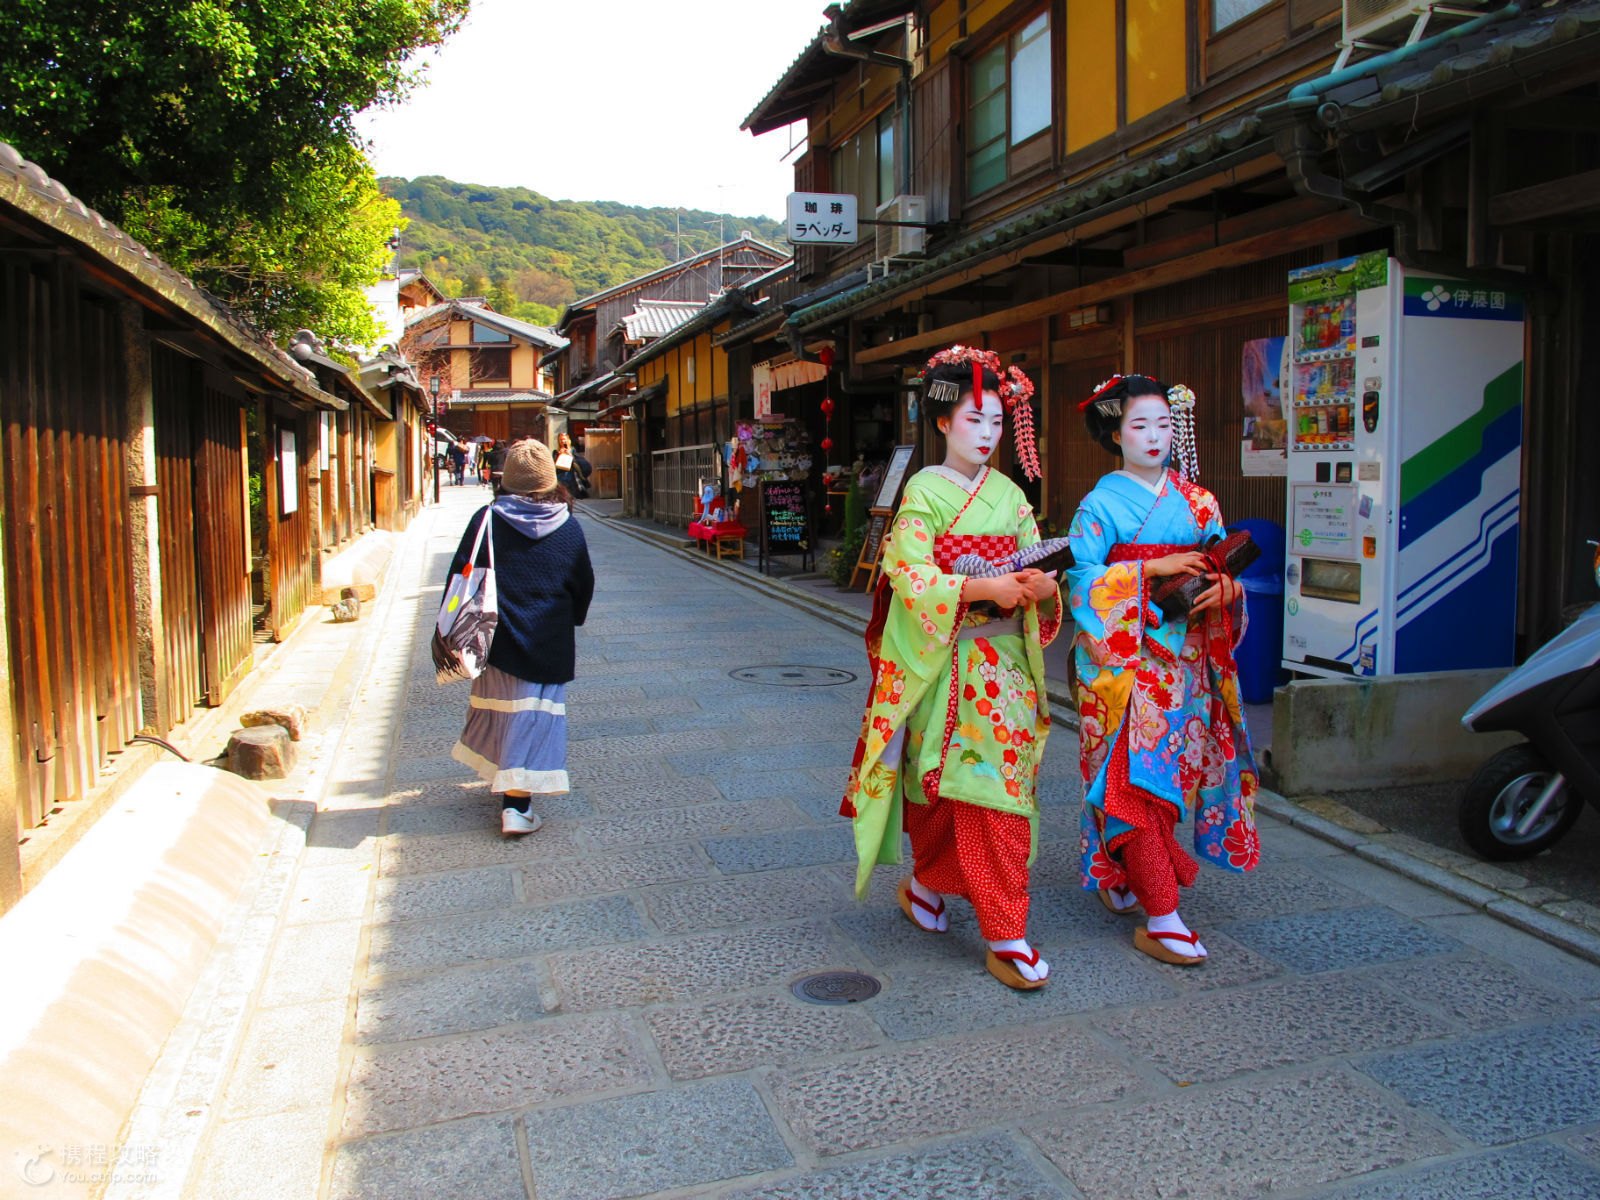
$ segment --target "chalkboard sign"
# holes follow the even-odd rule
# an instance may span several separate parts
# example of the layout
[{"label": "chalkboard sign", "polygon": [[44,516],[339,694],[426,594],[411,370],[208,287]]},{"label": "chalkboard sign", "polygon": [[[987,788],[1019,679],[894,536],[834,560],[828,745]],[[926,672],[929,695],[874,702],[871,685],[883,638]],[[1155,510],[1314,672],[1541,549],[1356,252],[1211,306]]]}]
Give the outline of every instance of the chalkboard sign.
[{"label": "chalkboard sign", "polygon": [[810,515],[805,482],[789,480],[767,480],[762,485],[762,510],[760,548],[761,568],[765,570],[769,559],[779,555],[801,555],[803,567],[814,564]]}]

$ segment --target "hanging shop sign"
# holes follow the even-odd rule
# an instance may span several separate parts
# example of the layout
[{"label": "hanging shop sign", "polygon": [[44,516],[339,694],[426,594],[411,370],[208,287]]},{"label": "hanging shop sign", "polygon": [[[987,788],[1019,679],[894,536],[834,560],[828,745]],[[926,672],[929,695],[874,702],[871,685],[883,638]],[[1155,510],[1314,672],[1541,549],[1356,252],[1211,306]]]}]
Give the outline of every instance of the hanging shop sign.
[{"label": "hanging shop sign", "polygon": [[794,244],[821,244],[854,245],[858,239],[857,219],[858,215],[857,198],[852,194],[794,192],[789,194],[787,208],[787,238]]}]

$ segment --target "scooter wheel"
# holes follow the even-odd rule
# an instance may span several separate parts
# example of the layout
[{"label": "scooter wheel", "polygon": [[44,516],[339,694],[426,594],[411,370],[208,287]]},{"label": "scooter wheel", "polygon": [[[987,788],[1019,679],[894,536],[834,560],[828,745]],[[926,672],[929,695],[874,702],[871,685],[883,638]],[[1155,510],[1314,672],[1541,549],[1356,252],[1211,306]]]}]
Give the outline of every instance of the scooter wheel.
[{"label": "scooter wheel", "polygon": [[1470,847],[1481,856],[1492,861],[1508,861],[1529,858],[1557,842],[1579,817],[1582,801],[1568,786],[1549,806],[1534,826],[1521,835],[1515,830],[1519,820],[1535,802],[1556,771],[1531,744],[1524,743],[1501,750],[1484,762],[1466,785],[1458,815],[1461,834]]}]

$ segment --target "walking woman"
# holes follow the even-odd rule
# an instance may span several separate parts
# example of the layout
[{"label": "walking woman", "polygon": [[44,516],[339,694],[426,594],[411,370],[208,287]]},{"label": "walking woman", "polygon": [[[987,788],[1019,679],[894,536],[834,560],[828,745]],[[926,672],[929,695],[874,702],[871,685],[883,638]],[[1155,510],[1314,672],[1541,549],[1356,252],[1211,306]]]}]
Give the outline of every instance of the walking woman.
[{"label": "walking woman", "polygon": [[955,560],[971,552],[995,564],[1040,541],[1032,510],[1019,486],[989,465],[1010,409],[1018,432],[1017,460],[1031,476],[1039,475],[1028,404],[1033,385],[1017,367],[1004,371],[993,352],[956,345],[927,363],[924,413],[945,439],[943,462],[911,477],[885,542],[883,567],[867,637],[873,680],[841,812],[853,818],[858,857],[857,895],[864,895],[875,863],[899,863],[902,822],[912,844],[913,868],[900,885],[899,904],[906,917],[927,934],[943,934],[949,927],[944,895],[962,896],[972,904],[987,948],[986,967],[1002,984],[1021,991],[1045,986],[1050,966],[1027,941],[1029,869],[1037,849],[1036,777],[1050,723],[1042,652],[1060,628],[1060,600],[1055,578],[1032,568],[986,577],[956,574]]},{"label": "walking woman", "polygon": [[582,528],[571,515],[570,501],[557,482],[551,453],[541,442],[529,439],[514,443],[505,454],[500,495],[471,519],[450,567],[452,577],[464,567],[482,520],[489,518],[499,615],[485,670],[472,684],[467,720],[452,757],[477,772],[502,799],[501,833],[511,836],[535,832],[542,822],[531,806],[534,796],[567,793],[565,691],[575,674],[575,627],[584,623],[593,594],[594,577]]},{"label": "walking woman", "polygon": [[[1080,765],[1086,789],[1081,831],[1082,881],[1114,913],[1146,916],[1134,937],[1135,947],[1162,962],[1193,967],[1206,961],[1206,948],[1178,914],[1180,888],[1194,884],[1198,865],[1176,842],[1175,824],[1193,818],[1193,843],[1201,858],[1227,870],[1251,870],[1260,857],[1253,811],[1258,784],[1241,708],[1234,648],[1244,634],[1243,589],[1196,550],[1202,538],[1225,532],[1216,499],[1194,482],[1193,392],[1134,375],[1112,377],[1083,404],[1089,435],[1123,463],[1102,478],[1080,504],[1068,534],[1075,565],[1067,571],[1070,610],[1078,630],[1073,651],[1080,724]],[[1174,575],[1207,575],[1209,582],[1184,620],[1168,619],[1150,601],[1153,580]]]}]

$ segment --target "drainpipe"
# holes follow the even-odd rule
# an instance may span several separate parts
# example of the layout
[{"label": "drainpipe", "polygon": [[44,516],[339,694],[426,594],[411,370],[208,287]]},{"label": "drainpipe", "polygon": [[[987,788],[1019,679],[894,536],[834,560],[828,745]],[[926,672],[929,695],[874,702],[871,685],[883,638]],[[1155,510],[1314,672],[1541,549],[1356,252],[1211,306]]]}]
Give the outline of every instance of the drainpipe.
[{"label": "drainpipe", "polygon": [[896,103],[899,115],[900,169],[897,174],[900,194],[909,194],[911,190],[911,129],[910,112],[912,59],[852,46],[843,21],[843,7],[836,2],[823,10],[830,26],[823,36],[822,49],[828,55],[899,69],[899,81],[896,88]]}]

